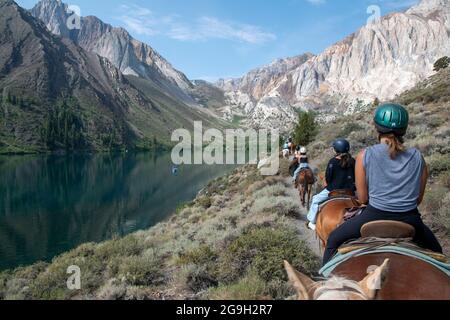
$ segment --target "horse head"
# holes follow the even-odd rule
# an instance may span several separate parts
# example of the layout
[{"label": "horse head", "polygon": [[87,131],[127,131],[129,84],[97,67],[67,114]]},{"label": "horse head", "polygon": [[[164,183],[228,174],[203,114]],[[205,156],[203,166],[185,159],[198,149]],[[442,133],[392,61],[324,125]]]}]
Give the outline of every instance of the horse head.
[{"label": "horse head", "polygon": [[288,277],[291,283],[296,290],[299,300],[374,300],[386,281],[387,275],[389,271],[390,260],[386,259],[382,265],[369,268],[367,276],[359,282],[354,281],[339,277],[334,277],[324,281],[316,282],[307,276],[294,269],[288,262],[284,262]]}]

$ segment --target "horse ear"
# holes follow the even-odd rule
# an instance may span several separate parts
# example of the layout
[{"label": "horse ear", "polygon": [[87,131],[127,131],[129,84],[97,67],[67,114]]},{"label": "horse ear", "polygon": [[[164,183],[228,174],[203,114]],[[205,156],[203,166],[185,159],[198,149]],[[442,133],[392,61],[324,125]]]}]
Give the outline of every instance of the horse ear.
[{"label": "horse ear", "polygon": [[361,288],[369,299],[374,300],[378,291],[382,289],[386,281],[387,275],[389,271],[390,261],[389,259],[386,259],[382,265],[378,267],[372,267],[372,271],[368,270],[369,274],[366,278],[362,280],[359,284]]},{"label": "horse ear", "polygon": [[308,289],[313,287],[315,283],[312,279],[294,269],[287,261],[284,261],[285,268],[287,272],[290,281],[296,290],[298,295],[298,300],[312,300],[312,297]]}]

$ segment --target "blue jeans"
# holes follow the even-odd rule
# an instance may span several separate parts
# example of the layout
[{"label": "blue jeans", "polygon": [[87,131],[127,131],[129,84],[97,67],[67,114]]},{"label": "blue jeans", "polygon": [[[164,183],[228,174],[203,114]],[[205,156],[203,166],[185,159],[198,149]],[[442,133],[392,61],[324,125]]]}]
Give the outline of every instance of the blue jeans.
[{"label": "blue jeans", "polygon": [[326,189],[325,189],[320,193],[318,194],[313,197],[310,210],[307,217],[310,222],[314,224],[316,224],[317,216],[319,209],[319,204],[325,201],[329,198],[330,191]]},{"label": "blue jeans", "polygon": [[294,173],[294,182],[297,181],[299,175],[303,169],[305,169],[309,168],[309,164],[307,163],[301,163],[297,169]]}]

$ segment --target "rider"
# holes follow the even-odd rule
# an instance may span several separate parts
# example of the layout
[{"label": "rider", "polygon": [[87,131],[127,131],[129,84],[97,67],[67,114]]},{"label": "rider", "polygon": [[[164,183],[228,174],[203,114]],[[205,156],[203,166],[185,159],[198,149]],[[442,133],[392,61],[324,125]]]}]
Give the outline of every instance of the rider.
[{"label": "rider", "polygon": [[299,176],[302,170],[310,168],[309,165],[307,153],[307,149],[304,147],[300,147],[302,148],[298,148],[298,149],[295,156],[296,157],[299,164],[299,165],[294,173],[293,180],[294,178],[294,183],[297,183],[298,176]]},{"label": "rider", "polygon": [[442,249],[438,241],[430,229],[423,223],[418,208],[424,197],[428,176],[428,170],[424,158],[416,148],[408,148],[404,146],[404,137],[408,129],[409,115],[405,107],[395,104],[384,104],[377,109],[374,120],[378,135],[379,144],[368,148],[358,155],[356,167],[356,183],[359,201],[369,205],[362,214],[350,220],[334,231],[330,236],[324,258],[324,265],[328,262],[340,246],[348,240],[361,238],[360,231],[363,225],[372,221],[381,220],[391,220],[404,222],[415,227],[416,231],[415,241],[418,245],[436,252],[442,253]]},{"label": "rider", "polygon": [[320,193],[313,197],[311,207],[308,216],[309,223],[308,227],[314,231],[316,228],[316,222],[320,204],[328,199],[330,192],[337,190],[346,190],[355,191],[355,161],[350,154],[350,143],[344,139],[337,139],[333,144],[333,148],[336,153],[335,157],[330,160],[326,172],[326,188]]}]

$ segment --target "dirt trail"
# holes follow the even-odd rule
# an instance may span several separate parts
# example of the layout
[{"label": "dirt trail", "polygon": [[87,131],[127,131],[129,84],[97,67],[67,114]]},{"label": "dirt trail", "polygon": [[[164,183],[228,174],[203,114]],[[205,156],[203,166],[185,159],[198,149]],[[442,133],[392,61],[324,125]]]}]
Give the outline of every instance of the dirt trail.
[{"label": "dirt trail", "polygon": [[316,237],[316,235],[314,231],[308,229],[306,225],[307,219],[307,210],[301,206],[300,201],[298,190],[294,188],[294,186],[292,182],[292,178],[288,177],[290,178],[286,178],[286,184],[287,184],[293,187],[288,188],[287,193],[289,197],[292,197],[292,202],[297,203],[300,209],[301,217],[296,223],[302,237],[306,242],[310,248],[318,257],[322,257],[322,253],[319,247],[319,242]]}]

